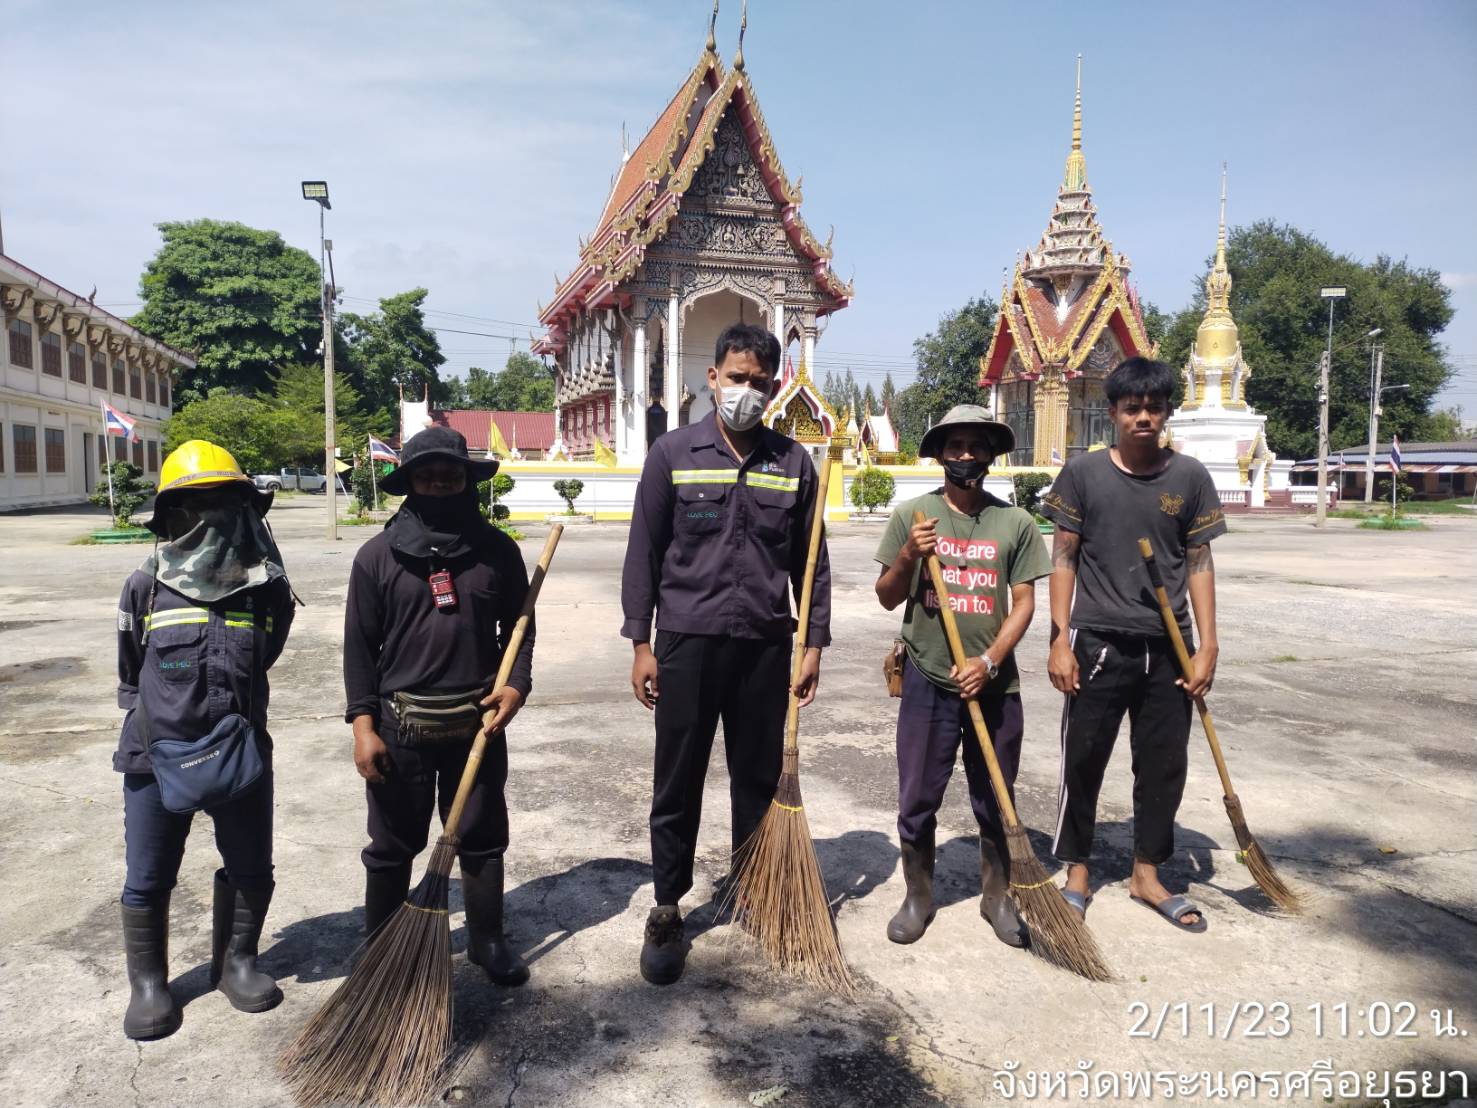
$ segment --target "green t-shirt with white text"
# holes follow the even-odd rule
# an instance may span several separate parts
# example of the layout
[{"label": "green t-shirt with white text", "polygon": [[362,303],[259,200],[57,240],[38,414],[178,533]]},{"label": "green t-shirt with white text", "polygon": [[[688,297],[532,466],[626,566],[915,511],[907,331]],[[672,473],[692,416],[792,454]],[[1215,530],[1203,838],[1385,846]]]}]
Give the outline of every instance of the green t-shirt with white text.
[{"label": "green t-shirt with white text", "polygon": [[[895,507],[875,556],[877,561],[890,567],[908,540],[915,510],[937,520],[937,552],[966,655],[979,657],[991,646],[1010,608],[1010,586],[1033,581],[1052,572],[1048,550],[1032,515],[987,494],[985,507],[975,516],[965,515],[950,507],[939,489]],[[900,634],[915,667],[934,684],[951,691],[958,691],[949,674],[953,664],[941,619],[938,600],[922,561],[915,566]],[[1019,691],[1018,671],[1013,651],[1001,664],[999,676],[985,686],[986,694],[1003,694]]]}]

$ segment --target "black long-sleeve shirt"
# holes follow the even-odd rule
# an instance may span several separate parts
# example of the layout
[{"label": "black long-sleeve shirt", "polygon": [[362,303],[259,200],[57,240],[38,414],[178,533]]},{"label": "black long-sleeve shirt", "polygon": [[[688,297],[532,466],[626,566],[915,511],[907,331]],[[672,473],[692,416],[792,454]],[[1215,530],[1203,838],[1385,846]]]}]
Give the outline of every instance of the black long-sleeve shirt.
[{"label": "black long-sleeve shirt", "polygon": [[[476,688],[489,689],[526,597],[529,579],[517,544],[502,532],[486,527],[470,552],[445,563],[452,576],[458,602],[453,610],[436,610],[428,577],[434,571],[428,560],[394,551],[388,532],[381,532],[360,548],[352,567],[345,617],[344,670],[347,699],[346,721],[368,713],[379,726],[382,700],[397,692],[457,692]],[[526,698],[530,691],[535,629],[531,619],[508,683]]]},{"label": "black long-sleeve shirt", "polygon": [[[637,490],[622,577],[623,636],[636,641],[650,640],[653,608],[659,630],[762,639],[788,637],[795,627],[790,594],[799,602],[808,550],[810,521],[816,505],[818,475],[807,451],[788,436],[761,426],[756,448],[741,462],[732,456],[711,412],[699,422],[661,435],[650,449]],[[830,579],[828,553],[823,536],[814,580],[807,646],[824,647],[830,644]]]}]

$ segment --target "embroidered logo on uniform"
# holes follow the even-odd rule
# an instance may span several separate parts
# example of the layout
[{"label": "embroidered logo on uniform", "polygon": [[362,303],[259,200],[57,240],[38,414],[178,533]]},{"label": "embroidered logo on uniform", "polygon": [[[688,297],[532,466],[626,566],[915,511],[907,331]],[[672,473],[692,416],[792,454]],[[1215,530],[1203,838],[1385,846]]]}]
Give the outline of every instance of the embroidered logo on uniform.
[{"label": "embroidered logo on uniform", "polygon": [[1184,497],[1180,495],[1173,495],[1164,493],[1160,495],[1159,504],[1160,510],[1168,515],[1177,516],[1184,506]]},{"label": "embroidered logo on uniform", "polygon": [[117,613],[117,629],[120,631],[130,631],[133,627],[133,616],[131,612],[120,610]]},{"label": "embroidered logo on uniform", "polygon": [[161,661],[158,667],[162,670],[182,670],[190,668],[192,663],[187,659],[172,661]]}]

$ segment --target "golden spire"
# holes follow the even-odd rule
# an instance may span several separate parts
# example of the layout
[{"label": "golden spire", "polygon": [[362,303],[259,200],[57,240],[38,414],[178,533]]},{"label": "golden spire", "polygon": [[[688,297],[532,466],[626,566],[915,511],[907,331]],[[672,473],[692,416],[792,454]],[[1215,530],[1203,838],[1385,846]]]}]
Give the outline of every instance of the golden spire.
[{"label": "golden spire", "polygon": [[716,46],[715,29],[719,6],[719,0],[714,0],[713,8],[708,30],[706,45],[706,51],[709,53],[716,53]]},{"label": "golden spire", "polygon": [[1225,250],[1226,242],[1226,223],[1225,218],[1227,183],[1227,163],[1223,162],[1222,173],[1219,226],[1216,258],[1214,266],[1215,270],[1226,270]]},{"label": "golden spire", "polygon": [[742,72],[745,67],[743,55],[743,40],[747,24],[747,0],[743,0],[741,7],[741,23],[736,54],[733,67],[738,71]]},{"label": "golden spire", "polygon": [[1207,305],[1205,315],[1197,331],[1195,350],[1199,358],[1206,361],[1216,361],[1234,358],[1239,342],[1239,331],[1231,314],[1230,303],[1232,280],[1226,261],[1226,226],[1225,219],[1227,168],[1223,162],[1219,225],[1215,259],[1212,269],[1206,279]]},{"label": "golden spire", "polygon": [[1086,186],[1086,174],[1085,159],[1082,148],[1081,53],[1077,58],[1076,92],[1074,108],[1071,151],[1067,159],[1064,176],[1063,189],[1067,191],[1083,191]]}]

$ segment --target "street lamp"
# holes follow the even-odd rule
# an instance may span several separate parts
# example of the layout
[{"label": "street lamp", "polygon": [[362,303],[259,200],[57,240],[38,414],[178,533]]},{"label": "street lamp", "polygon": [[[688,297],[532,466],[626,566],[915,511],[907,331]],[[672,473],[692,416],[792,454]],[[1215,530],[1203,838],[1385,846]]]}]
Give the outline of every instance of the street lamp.
[{"label": "street lamp", "polygon": [[334,353],[332,314],[336,293],[328,274],[331,270],[331,245],[325,237],[324,214],[331,206],[327,183],[323,181],[302,181],[301,186],[303,198],[317,203],[320,208],[320,249],[321,305],[323,324],[325,427],[325,498],[328,511],[327,538],[332,542],[337,540],[337,480],[335,449]]}]

